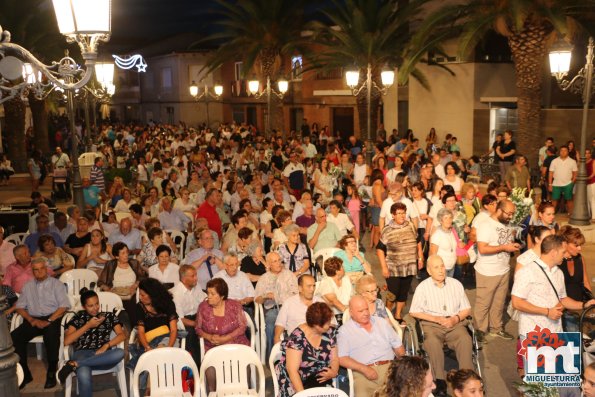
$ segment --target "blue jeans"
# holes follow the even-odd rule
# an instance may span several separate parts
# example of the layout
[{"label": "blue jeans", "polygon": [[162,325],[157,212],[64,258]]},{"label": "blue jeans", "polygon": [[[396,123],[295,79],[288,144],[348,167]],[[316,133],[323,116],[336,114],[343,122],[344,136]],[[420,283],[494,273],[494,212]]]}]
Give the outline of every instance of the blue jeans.
[{"label": "blue jeans", "polygon": [[77,378],[78,390],[79,397],[92,397],[93,392],[92,385],[92,370],[109,370],[119,363],[124,357],[124,350],[120,348],[113,348],[101,354],[95,354],[95,350],[79,350],[75,351],[72,358],[77,364],[76,374]]},{"label": "blue jeans", "polygon": [[267,343],[266,350],[266,357],[268,358],[273,345],[274,334],[275,322],[279,312],[279,310],[276,306],[272,308],[265,311],[266,338]]}]

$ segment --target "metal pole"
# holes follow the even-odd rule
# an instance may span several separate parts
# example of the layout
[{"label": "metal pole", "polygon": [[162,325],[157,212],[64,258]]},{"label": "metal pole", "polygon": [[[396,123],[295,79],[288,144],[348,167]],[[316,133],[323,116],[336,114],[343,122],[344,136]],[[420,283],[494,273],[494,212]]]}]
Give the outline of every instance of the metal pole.
[{"label": "metal pole", "polygon": [[270,76],[267,76],[267,84],[266,88],[267,102],[266,127],[265,137],[270,137],[271,131],[271,93]]},{"label": "metal pole", "polygon": [[90,95],[87,91],[85,94],[84,110],[85,122],[86,131],[85,138],[85,143],[86,151],[89,152],[91,151],[91,141],[92,143],[91,134],[90,114],[89,109],[89,95]]},{"label": "metal pole", "polygon": [[366,97],[367,101],[367,145],[366,143],[367,151],[367,161],[368,165],[372,166],[373,150],[373,145],[371,131],[371,103],[372,81],[372,69],[371,64],[368,64],[367,69],[367,85],[366,89],[367,89]]},{"label": "metal pole", "polygon": [[593,82],[593,52],[594,42],[592,37],[589,38],[588,50],[586,58],[586,64],[584,68],[584,76],[585,82],[583,90],[583,108],[581,132],[580,157],[577,177],[576,182],[576,192],[573,211],[569,221],[573,225],[589,225],[591,218],[589,211],[587,197],[587,178],[585,158],[587,128],[589,105],[591,97],[591,93]]},{"label": "metal pole", "polygon": [[72,136],[71,141],[71,152],[73,167],[72,177],[73,177],[73,202],[82,212],[84,209],[84,197],[83,193],[78,159],[79,155],[78,150],[78,135],[75,128],[74,99],[72,90],[67,90],[67,105],[70,122],[70,128]]},{"label": "metal pole", "polygon": [[16,368],[19,358],[15,353],[6,317],[3,313],[8,307],[5,294],[0,289],[0,396],[19,396],[19,387],[17,379]]}]

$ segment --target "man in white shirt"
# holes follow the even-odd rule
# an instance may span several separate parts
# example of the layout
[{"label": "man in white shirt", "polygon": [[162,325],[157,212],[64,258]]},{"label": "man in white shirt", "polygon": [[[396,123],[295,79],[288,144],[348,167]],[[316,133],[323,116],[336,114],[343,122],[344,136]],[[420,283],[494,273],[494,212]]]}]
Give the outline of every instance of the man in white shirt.
[{"label": "man in white shirt", "polygon": [[239,270],[240,263],[237,256],[234,254],[225,254],[223,261],[225,265],[225,269],[215,274],[213,278],[221,278],[228,284],[228,298],[236,300],[242,304],[247,312],[250,312],[247,306],[251,306],[253,312],[253,304],[255,293],[254,288],[247,275],[243,272]]},{"label": "man in white shirt", "polygon": [[513,230],[507,226],[516,209],[515,204],[506,199],[499,202],[495,213],[488,219],[478,225],[477,230],[477,238],[478,258],[475,265],[477,290],[474,317],[478,340],[485,342],[485,334],[489,331],[489,336],[496,336],[508,340],[513,340],[512,336],[503,329],[502,317],[506,298],[508,291],[511,253],[518,251],[520,247],[519,243],[514,243],[514,237]]},{"label": "man in white shirt", "polygon": [[392,217],[390,211],[392,205],[397,202],[403,203],[407,208],[406,216],[413,224],[417,231],[418,223],[418,213],[412,201],[403,195],[403,188],[401,182],[392,182],[389,186],[389,190],[388,197],[383,201],[380,214],[379,223],[380,230],[382,230],[386,224],[386,219],[392,220]]},{"label": "man in white shirt", "polygon": [[436,396],[442,395],[446,396],[447,386],[444,365],[444,352],[443,348],[445,343],[456,352],[459,368],[473,368],[472,353],[472,340],[466,328],[465,319],[471,314],[471,307],[462,285],[459,281],[446,275],[446,270],[442,258],[437,255],[433,255],[428,258],[427,269],[431,277],[421,282],[415,290],[409,314],[420,321],[424,334],[424,348],[427,352],[434,374],[437,387]]},{"label": "man in white shirt", "polygon": [[291,334],[296,327],[306,322],[306,312],[309,306],[315,302],[323,302],[319,296],[314,296],[315,286],[315,281],[314,277],[308,274],[303,274],[298,279],[298,294],[287,299],[281,308],[277,317],[275,324],[274,338],[273,343],[279,342],[283,333],[287,330],[287,334]]},{"label": "man in white shirt", "polygon": [[444,180],[446,175],[444,166],[441,163],[441,159],[440,155],[436,153],[432,155],[431,161],[434,166],[434,171],[435,173],[439,178]]},{"label": "man in white shirt", "polygon": [[349,218],[347,214],[340,212],[342,206],[338,200],[332,200],[329,205],[330,212],[327,215],[327,222],[334,224],[339,230],[340,239],[347,234],[354,230],[354,225]]},{"label": "man in white shirt", "polygon": [[316,148],[310,141],[310,137],[306,135],[303,139],[303,143],[302,148],[303,150],[304,158],[312,158],[316,157],[317,153],[318,153]]},{"label": "man in white shirt", "polygon": [[305,169],[303,164],[298,161],[298,157],[297,152],[293,151],[290,154],[290,162],[283,171],[283,177],[286,185],[290,193],[294,195],[298,200],[301,196],[301,193],[305,187]]},{"label": "man in white shirt", "polygon": [[576,161],[569,157],[569,151],[567,146],[561,146],[560,148],[559,157],[554,159],[550,164],[548,178],[548,188],[552,195],[552,203],[555,209],[557,209],[557,204],[562,195],[566,201],[568,213],[572,213],[573,207],[573,191],[574,183],[576,180],[578,170]]},{"label": "man in white shirt", "polygon": [[172,208],[171,199],[168,197],[163,197],[161,201],[163,211],[159,213],[158,219],[163,230],[174,230],[182,232],[186,230],[190,231],[191,225],[191,220],[181,210]]},{"label": "man in white shirt", "polygon": [[200,351],[197,336],[195,330],[196,322],[195,324],[197,310],[200,303],[205,300],[206,294],[202,291],[198,285],[197,271],[192,265],[182,265],[179,269],[180,282],[170,290],[172,295],[178,317],[184,325],[187,333],[186,340],[186,350],[191,353],[196,363],[200,363]]}]

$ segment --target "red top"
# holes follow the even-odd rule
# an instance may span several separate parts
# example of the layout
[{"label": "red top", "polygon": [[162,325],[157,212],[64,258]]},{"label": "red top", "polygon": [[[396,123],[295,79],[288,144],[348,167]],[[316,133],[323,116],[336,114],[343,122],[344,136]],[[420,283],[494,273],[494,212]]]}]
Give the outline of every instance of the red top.
[{"label": "red top", "polygon": [[205,200],[199,207],[196,214],[196,218],[206,218],[209,228],[217,233],[220,239],[222,236],[222,223],[220,218],[217,212],[215,207],[211,205]]},{"label": "red top", "polygon": [[586,163],[586,169],[588,180],[587,184],[591,184],[595,183],[595,177],[591,177],[591,176],[593,172],[593,160],[591,160]]}]

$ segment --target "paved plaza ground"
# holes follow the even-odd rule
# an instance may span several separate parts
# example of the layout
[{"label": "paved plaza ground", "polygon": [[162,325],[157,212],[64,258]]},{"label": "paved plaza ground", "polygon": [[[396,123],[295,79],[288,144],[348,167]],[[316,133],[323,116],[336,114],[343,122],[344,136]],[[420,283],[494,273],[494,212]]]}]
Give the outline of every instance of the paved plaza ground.
[{"label": "paved plaza ground", "polygon": [[[498,338],[488,340],[482,351],[480,360],[487,389],[487,395],[497,397],[518,396],[512,384],[520,380],[517,375],[515,357],[516,341],[505,341]],[[22,391],[21,396],[64,396],[63,389],[59,386],[50,390],[44,390],[43,385],[45,381],[45,364],[36,360],[33,349],[30,349],[29,360],[35,381],[31,383]],[[0,187],[0,204],[8,203],[29,202],[30,184],[24,179],[19,181],[15,181],[12,185]],[[103,397],[120,395],[118,391],[116,378],[109,375],[96,378],[94,396]],[[595,277],[595,264],[588,259],[595,255],[595,244],[589,243],[583,247],[583,255],[587,260],[587,270],[591,278]],[[382,280],[377,257],[368,249],[365,254],[373,267],[374,273],[378,280]],[[513,321],[508,321],[505,328],[510,334],[517,335],[517,323]],[[269,372],[265,369],[267,376],[267,396],[273,396],[273,392]],[[475,292],[474,288],[468,288],[467,293],[472,305],[475,299]],[[41,192],[49,197],[49,186],[42,186]],[[67,203],[58,203],[59,208],[65,208]],[[562,217],[557,220],[564,223],[568,220]],[[368,234],[363,243],[368,245]]]}]

